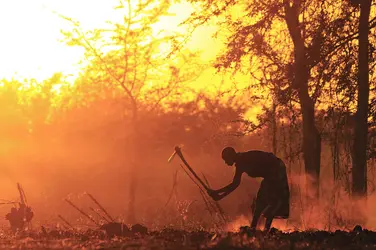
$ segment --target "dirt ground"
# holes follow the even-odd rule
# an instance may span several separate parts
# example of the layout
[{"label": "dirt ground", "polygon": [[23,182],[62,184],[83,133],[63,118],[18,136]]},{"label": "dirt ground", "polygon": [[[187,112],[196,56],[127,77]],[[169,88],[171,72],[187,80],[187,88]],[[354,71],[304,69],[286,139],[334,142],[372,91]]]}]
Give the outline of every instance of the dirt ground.
[{"label": "dirt ground", "polygon": [[171,229],[165,229],[161,231],[134,233],[123,236],[115,236],[109,237],[104,231],[92,230],[81,232],[49,230],[38,232],[32,232],[21,235],[11,235],[1,234],[0,249],[154,249],[177,249],[181,250],[190,249],[376,249],[376,232],[364,230],[359,227],[350,232],[340,231],[331,232],[321,231],[290,232],[286,233],[273,229],[267,234],[261,231],[253,232],[244,227],[237,233],[223,232],[219,233],[200,231],[190,232]]}]

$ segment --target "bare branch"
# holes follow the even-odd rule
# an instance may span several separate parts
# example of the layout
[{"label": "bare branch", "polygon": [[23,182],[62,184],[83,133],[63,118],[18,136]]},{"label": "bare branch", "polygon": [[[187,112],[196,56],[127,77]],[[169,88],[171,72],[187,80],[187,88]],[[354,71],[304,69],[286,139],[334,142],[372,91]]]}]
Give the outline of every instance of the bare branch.
[{"label": "bare branch", "polygon": [[[131,15],[132,11],[131,4],[130,0],[127,0],[128,6],[128,18],[126,31],[124,41],[124,58],[125,62],[123,75],[122,82],[124,84],[126,80],[126,76],[128,69],[128,62],[129,64],[128,58],[127,39],[129,34],[131,23]],[[131,90],[133,88],[132,86]]]}]

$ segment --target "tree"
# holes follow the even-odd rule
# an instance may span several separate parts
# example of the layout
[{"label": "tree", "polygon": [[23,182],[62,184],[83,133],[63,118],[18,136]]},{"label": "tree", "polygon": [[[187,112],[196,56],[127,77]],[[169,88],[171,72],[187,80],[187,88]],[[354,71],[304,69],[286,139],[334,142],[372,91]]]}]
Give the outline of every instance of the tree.
[{"label": "tree", "polygon": [[132,131],[126,134],[130,137],[122,139],[133,144],[128,150],[132,150],[133,159],[123,159],[130,163],[129,188],[128,222],[133,224],[136,220],[135,209],[137,182],[137,162],[143,155],[138,155],[142,150],[143,145],[139,139],[143,131],[139,131],[139,116],[141,108],[151,112],[161,105],[165,100],[174,95],[180,94],[183,89],[182,84],[188,82],[200,73],[199,63],[191,63],[196,54],[189,52],[172,53],[179,38],[178,34],[168,35],[161,33],[155,34],[152,27],[160,17],[167,14],[170,6],[170,1],[139,1],[136,6],[131,0],[120,1],[120,5],[116,7],[117,11],[124,11],[124,23],[112,23],[108,29],[97,29],[89,31],[84,31],[78,22],[66,17],[63,17],[74,25],[72,31],[64,32],[68,44],[74,46],[82,46],[85,50],[85,55],[89,63],[80,80],[79,88],[85,88],[92,93],[91,86],[95,84],[100,86],[104,90],[100,95],[106,94],[119,99],[124,106],[124,130]]},{"label": "tree", "polygon": [[[220,69],[233,67],[237,70],[244,66],[245,59],[250,59],[253,68],[248,69],[251,74],[258,77],[262,85],[273,84],[273,88],[280,99],[297,101],[299,105],[303,124],[303,148],[304,162],[306,173],[312,176],[314,180],[315,197],[319,197],[320,158],[321,152],[321,135],[316,125],[315,108],[318,99],[321,95],[322,81],[315,82],[312,79],[317,77],[319,67],[322,62],[331,58],[335,53],[349,38],[342,34],[341,28],[348,22],[347,10],[334,1],[276,1],[218,1],[214,2],[200,1],[190,1],[201,3],[202,11],[194,14],[188,22],[196,26],[206,22],[212,16],[222,18],[222,23],[228,26],[230,35],[226,44],[228,49],[218,58],[216,67]],[[260,71],[262,67],[267,73],[260,76]],[[235,6],[239,14],[239,8],[241,14],[235,15]],[[268,78],[273,78],[273,82],[268,84]]]},{"label": "tree", "polygon": [[352,187],[353,195],[356,196],[360,195],[361,196],[367,195],[367,167],[368,123],[369,101],[369,94],[370,90],[369,79],[369,36],[370,26],[369,21],[370,17],[372,0],[365,0],[363,1],[359,1],[360,13],[358,30],[359,34],[358,43],[359,41],[358,62],[358,81],[357,86],[358,92],[356,117],[355,121],[353,161],[352,175],[353,175]]}]

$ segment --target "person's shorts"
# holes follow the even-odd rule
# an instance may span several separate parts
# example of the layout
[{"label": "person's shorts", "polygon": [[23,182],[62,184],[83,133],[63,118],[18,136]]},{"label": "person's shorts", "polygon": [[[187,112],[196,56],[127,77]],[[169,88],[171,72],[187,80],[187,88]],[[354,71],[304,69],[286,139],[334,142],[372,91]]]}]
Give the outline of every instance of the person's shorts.
[{"label": "person's shorts", "polygon": [[270,207],[264,211],[264,216],[268,217],[269,214],[273,213],[275,218],[281,218],[285,219],[289,217],[290,203],[290,194],[287,176],[286,171],[286,167],[282,160],[280,160],[280,164],[275,168],[277,170],[274,176],[269,178],[264,178],[261,183],[260,188],[257,195],[256,203],[256,207],[261,206],[263,211],[266,207]]}]

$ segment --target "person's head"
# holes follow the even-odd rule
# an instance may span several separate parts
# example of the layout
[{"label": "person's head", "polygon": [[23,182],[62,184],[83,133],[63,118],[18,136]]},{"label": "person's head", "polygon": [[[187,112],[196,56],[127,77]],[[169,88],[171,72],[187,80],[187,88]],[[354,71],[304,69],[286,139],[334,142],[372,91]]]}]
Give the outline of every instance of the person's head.
[{"label": "person's head", "polygon": [[232,166],[235,162],[236,156],[236,152],[234,148],[230,147],[225,147],[222,151],[222,158],[228,166]]}]

